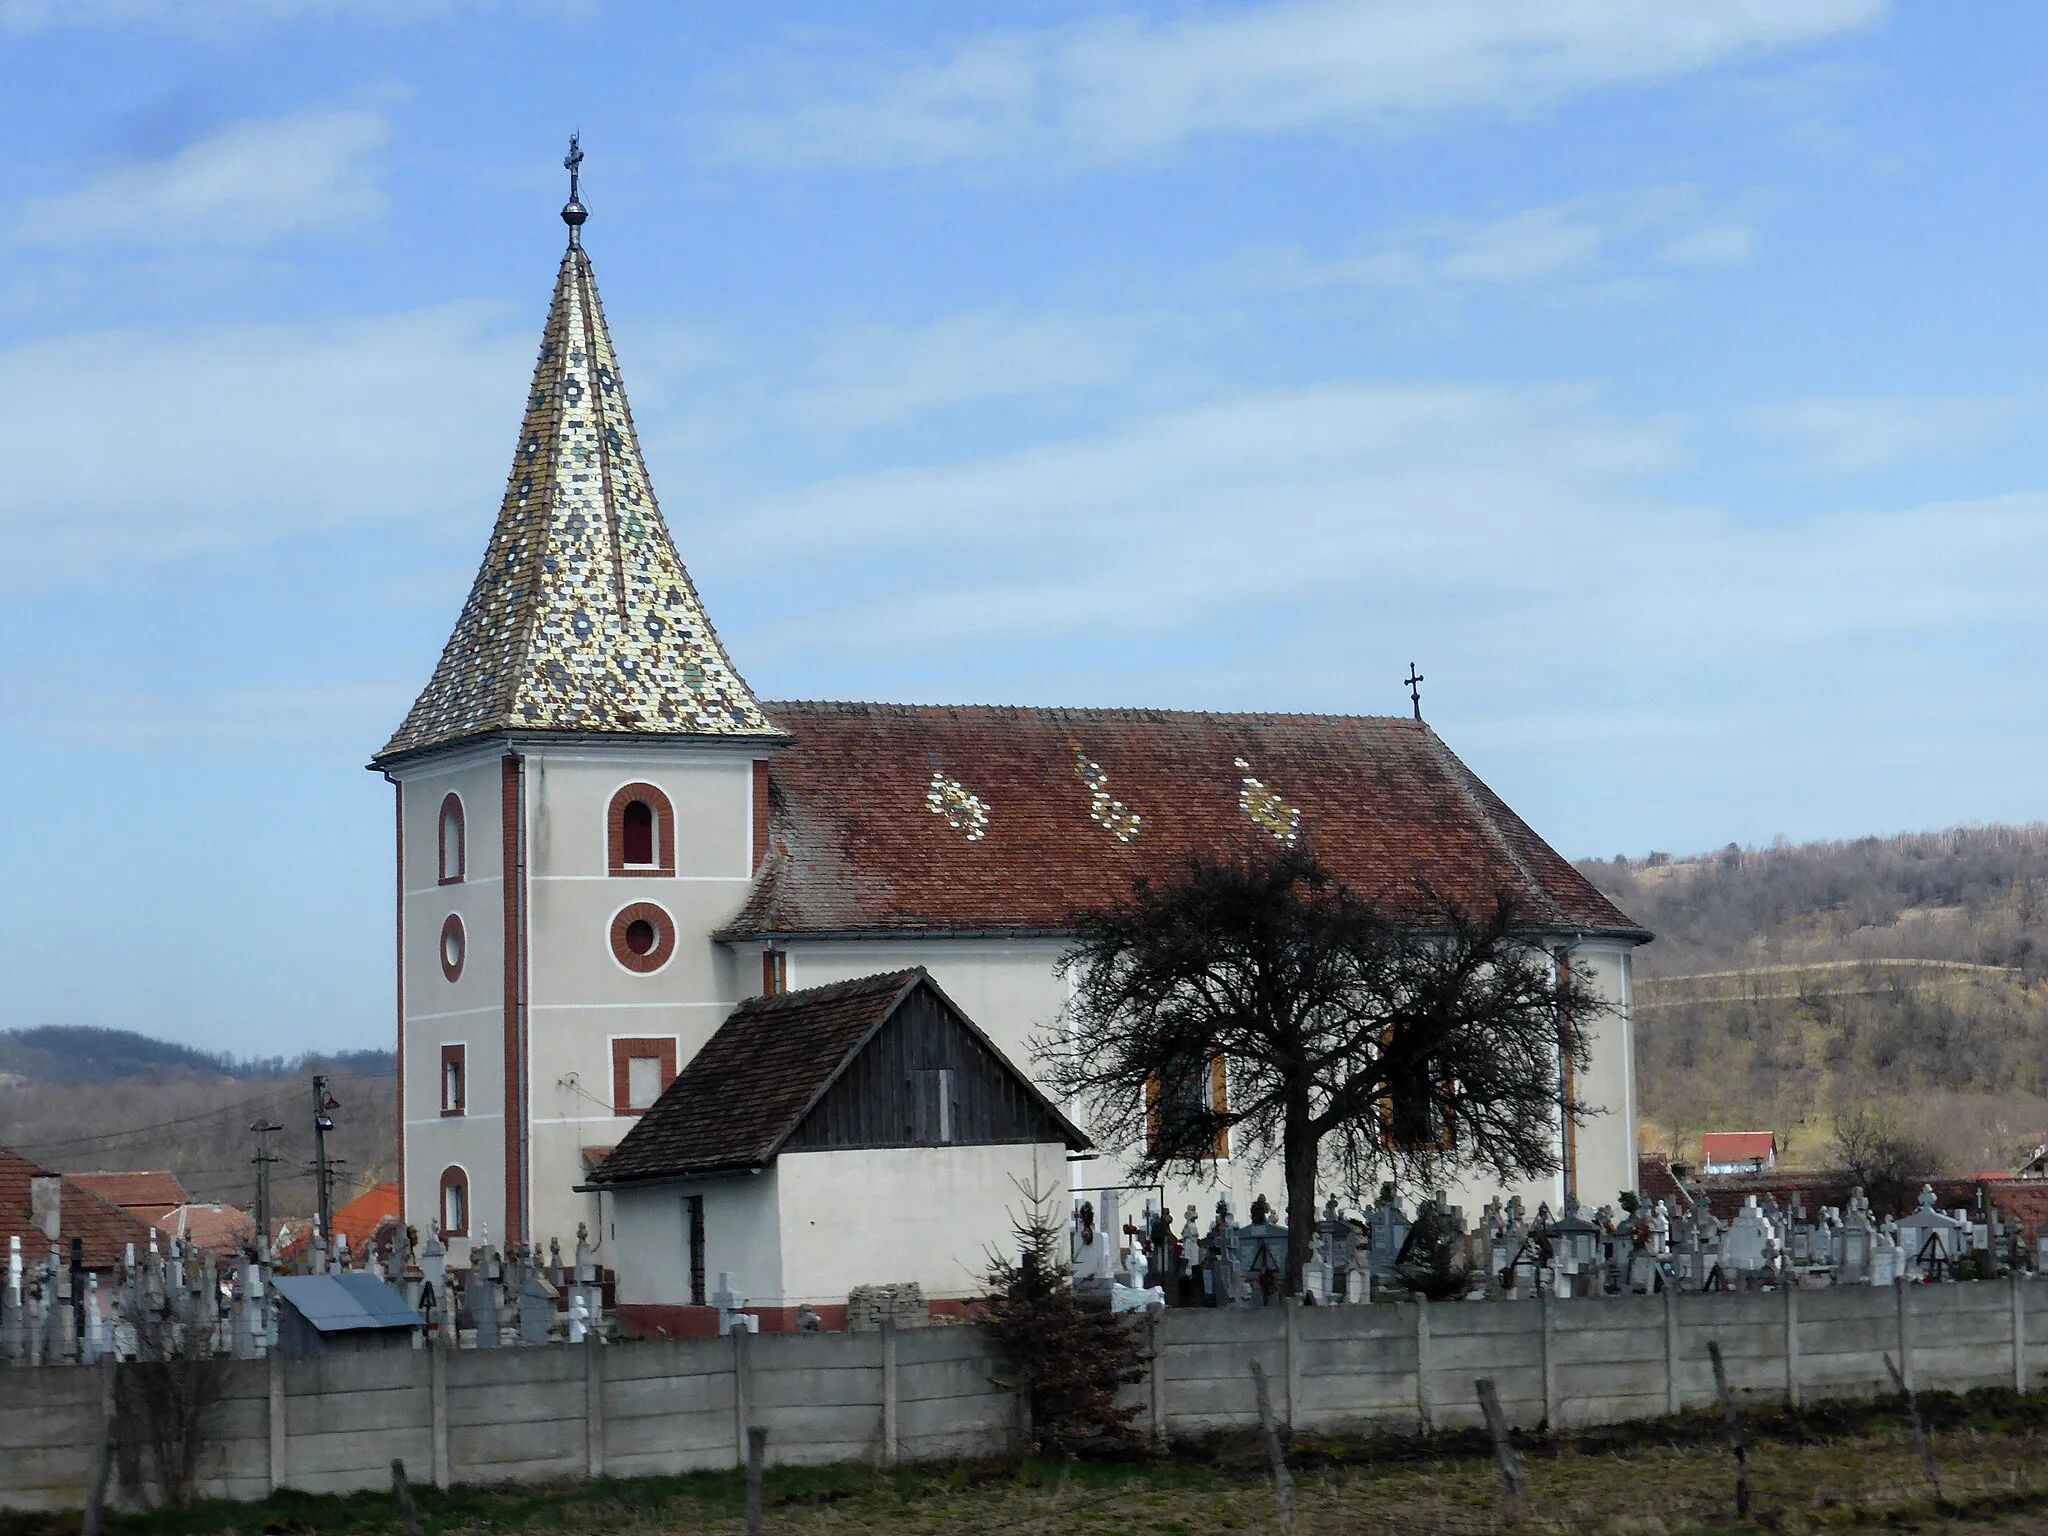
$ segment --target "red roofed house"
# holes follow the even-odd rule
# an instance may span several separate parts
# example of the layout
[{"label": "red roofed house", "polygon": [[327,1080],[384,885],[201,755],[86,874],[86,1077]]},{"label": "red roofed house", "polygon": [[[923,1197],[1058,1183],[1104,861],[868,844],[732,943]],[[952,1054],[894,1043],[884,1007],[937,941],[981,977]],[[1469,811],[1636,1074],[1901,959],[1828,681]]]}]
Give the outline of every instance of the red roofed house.
[{"label": "red roofed house", "polygon": [[[571,196],[570,229],[504,496],[479,572],[430,682],[373,764],[397,789],[401,1165],[406,1219],[439,1223],[459,1265],[473,1239],[572,1243],[579,1222],[611,1246],[622,1168],[602,1163],[748,999],[921,968],[1008,1068],[1030,1072],[1030,1036],[1060,1020],[1069,994],[1057,964],[1072,909],[1127,897],[1133,880],[1245,835],[1310,839],[1338,876],[1363,893],[1398,904],[1422,881],[1479,902],[1505,887],[1528,913],[1530,942],[1563,954],[1613,1001],[1579,1093],[1603,1111],[1559,1141],[1567,1172],[1519,1191],[1532,1207],[1572,1189],[1593,1205],[1636,1183],[1628,982],[1631,950],[1649,938],[1526,825],[1418,718],[759,701],[723,649],[657,507],[580,231],[586,210]],[[985,1177],[924,1198],[924,1220],[961,1232],[957,1288],[971,1289],[984,1219],[1017,1199],[990,1158]],[[736,1273],[737,1287],[764,1304],[843,1301],[846,1284],[898,1280],[883,1253],[821,1281]],[[644,1204],[645,1252],[676,1269],[692,1249],[680,1184]],[[1221,1147],[1215,1175],[1246,1210],[1255,1187],[1242,1146]],[[1072,1167],[1077,1187],[1122,1182],[1116,1148]],[[1172,1206],[1214,1204],[1213,1186],[1167,1190]],[[716,1120],[726,1106],[698,1088],[687,1112]],[[874,1205],[878,1193],[849,1183],[829,1199]],[[606,1251],[630,1304],[635,1273]]]},{"label": "red roofed house", "polygon": [[1739,1174],[1771,1171],[1775,1167],[1776,1145],[1774,1132],[1723,1132],[1704,1134],[1702,1138],[1702,1165],[1706,1174]]},{"label": "red roofed house", "polygon": [[174,1173],[167,1171],[98,1171],[68,1175],[74,1182],[152,1224],[190,1202],[192,1198]]},{"label": "red roofed house", "polygon": [[81,1238],[84,1267],[101,1272],[112,1270],[121,1262],[131,1244],[138,1254],[147,1252],[152,1229],[146,1222],[94,1192],[77,1178],[57,1174],[0,1147],[0,1274],[4,1271],[10,1239],[20,1238],[25,1265],[43,1263],[54,1245],[63,1261],[68,1262],[71,1238]]}]

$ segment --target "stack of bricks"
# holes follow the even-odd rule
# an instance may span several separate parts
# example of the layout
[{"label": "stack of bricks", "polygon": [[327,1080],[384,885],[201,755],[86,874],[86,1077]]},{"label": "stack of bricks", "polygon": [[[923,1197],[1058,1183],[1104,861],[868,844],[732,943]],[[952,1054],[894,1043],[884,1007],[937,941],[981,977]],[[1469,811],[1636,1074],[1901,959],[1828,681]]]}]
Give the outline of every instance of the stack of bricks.
[{"label": "stack of bricks", "polygon": [[849,1293],[847,1307],[847,1327],[850,1332],[863,1332],[878,1329],[884,1321],[893,1322],[899,1327],[923,1327],[929,1324],[930,1318],[928,1305],[917,1283],[859,1286]]}]

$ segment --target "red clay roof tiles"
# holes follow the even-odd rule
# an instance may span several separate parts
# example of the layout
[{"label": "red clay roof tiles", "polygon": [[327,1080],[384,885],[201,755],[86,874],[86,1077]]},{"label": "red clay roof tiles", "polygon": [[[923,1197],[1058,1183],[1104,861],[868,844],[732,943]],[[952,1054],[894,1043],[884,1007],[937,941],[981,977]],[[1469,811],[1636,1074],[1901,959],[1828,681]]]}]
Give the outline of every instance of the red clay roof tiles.
[{"label": "red clay roof tiles", "polygon": [[1293,825],[1352,889],[1397,907],[1417,902],[1419,881],[1460,902],[1481,903],[1505,887],[1522,901],[1532,928],[1649,937],[1558,855],[1461,763],[1426,724],[1397,718],[786,702],[765,706],[794,739],[772,759],[770,852],[749,902],[723,935],[738,938],[825,933],[1062,932],[1075,909],[1125,899],[1135,877],[1169,872],[1190,852]]},{"label": "red clay roof tiles", "polygon": [[[107,1270],[121,1262],[127,1244],[134,1244],[138,1253],[147,1252],[151,1228],[136,1216],[96,1194],[68,1176],[61,1185],[59,1205],[59,1252],[68,1258],[71,1237],[81,1237],[84,1264],[90,1269]],[[9,1238],[21,1237],[25,1263],[39,1263],[47,1256],[51,1240],[31,1222],[31,1179],[52,1172],[12,1152],[0,1147],[0,1255],[5,1253]]]}]

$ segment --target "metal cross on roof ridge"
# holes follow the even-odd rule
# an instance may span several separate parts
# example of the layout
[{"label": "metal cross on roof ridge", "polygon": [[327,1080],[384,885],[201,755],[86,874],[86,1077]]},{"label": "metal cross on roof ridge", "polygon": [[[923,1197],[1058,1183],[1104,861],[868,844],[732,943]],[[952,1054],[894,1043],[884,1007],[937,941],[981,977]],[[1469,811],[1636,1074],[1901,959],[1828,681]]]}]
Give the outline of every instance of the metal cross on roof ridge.
[{"label": "metal cross on roof ridge", "polygon": [[561,217],[570,230],[570,243],[572,247],[580,243],[579,229],[587,219],[589,210],[581,203],[579,194],[580,168],[584,155],[580,148],[580,132],[572,132],[568,152],[562,163],[570,174],[570,195],[561,212]]},{"label": "metal cross on roof ridge", "polygon": [[1409,676],[1404,681],[1410,691],[1414,714],[1413,718],[1417,721],[1421,721],[1419,684],[1426,679],[1420,674],[1415,663],[1411,661]]}]

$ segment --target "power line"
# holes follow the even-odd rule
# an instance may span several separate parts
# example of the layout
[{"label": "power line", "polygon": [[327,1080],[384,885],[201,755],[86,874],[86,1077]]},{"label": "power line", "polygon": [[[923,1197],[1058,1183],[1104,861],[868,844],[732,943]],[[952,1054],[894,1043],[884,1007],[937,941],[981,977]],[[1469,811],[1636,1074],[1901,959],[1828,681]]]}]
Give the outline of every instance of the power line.
[{"label": "power line", "polygon": [[125,1140],[152,1132],[213,1119],[258,1104],[280,1103],[302,1090],[296,1086],[237,1100],[201,1113],[147,1125],[93,1135],[54,1140],[35,1140],[16,1142],[16,1146],[40,1150],[59,1149],[65,1147]]}]

